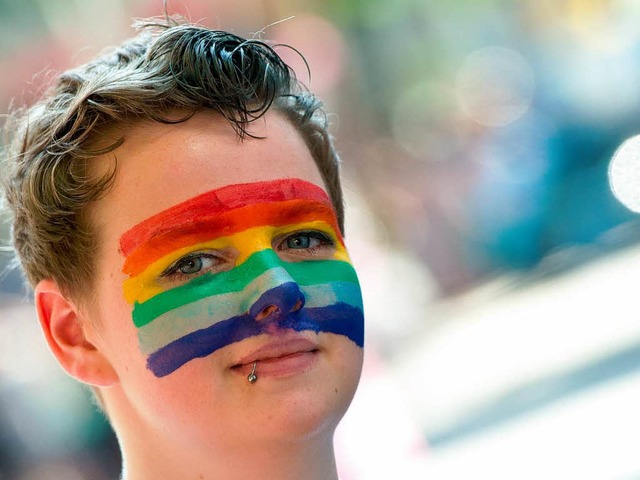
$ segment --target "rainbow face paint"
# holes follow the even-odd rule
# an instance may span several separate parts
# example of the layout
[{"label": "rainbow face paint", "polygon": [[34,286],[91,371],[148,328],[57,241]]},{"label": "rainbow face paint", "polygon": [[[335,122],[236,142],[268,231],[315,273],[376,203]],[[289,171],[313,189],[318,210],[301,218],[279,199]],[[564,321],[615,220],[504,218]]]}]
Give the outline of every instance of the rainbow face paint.
[{"label": "rainbow face paint", "polygon": [[123,286],[125,298],[133,307],[133,321],[138,330],[139,345],[147,358],[147,366],[158,378],[168,375],[189,361],[206,356],[228,345],[256,335],[286,329],[331,333],[345,336],[362,348],[364,339],[364,324],[361,294],[356,274],[349,260],[331,203],[325,192],[316,185],[297,179],[279,180],[227,186],[198,196],[151,217],[126,232],[120,239],[120,249],[125,258],[123,271],[128,277]]}]

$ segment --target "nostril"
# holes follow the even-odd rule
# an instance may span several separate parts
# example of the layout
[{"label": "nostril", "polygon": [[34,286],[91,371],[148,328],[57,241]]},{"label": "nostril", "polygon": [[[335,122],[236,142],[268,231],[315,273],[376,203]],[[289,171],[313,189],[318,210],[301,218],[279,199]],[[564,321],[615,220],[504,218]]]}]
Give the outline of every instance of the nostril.
[{"label": "nostril", "polygon": [[256,321],[261,321],[274,315],[278,313],[279,312],[279,308],[277,306],[273,305],[268,305],[259,312],[255,317]]},{"label": "nostril", "polygon": [[294,282],[286,282],[263,293],[253,304],[249,309],[248,314],[257,320],[264,320],[268,317],[281,316],[285,316],[291,313],[299,311],[304,307],[305,299],[298,285]]}]

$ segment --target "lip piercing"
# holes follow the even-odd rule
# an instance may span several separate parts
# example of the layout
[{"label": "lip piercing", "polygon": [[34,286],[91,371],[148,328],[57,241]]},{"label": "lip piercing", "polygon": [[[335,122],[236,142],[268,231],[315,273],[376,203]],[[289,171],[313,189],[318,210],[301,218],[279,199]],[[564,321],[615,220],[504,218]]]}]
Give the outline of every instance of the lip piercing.
[{"label": "lip piercing", "polygon": [[257,364],[257,361],[254,361],[251,373],[247,376],[247,379],[250,384],[255,384],[257,380],[258,377],[257,376],[255,373]]}]

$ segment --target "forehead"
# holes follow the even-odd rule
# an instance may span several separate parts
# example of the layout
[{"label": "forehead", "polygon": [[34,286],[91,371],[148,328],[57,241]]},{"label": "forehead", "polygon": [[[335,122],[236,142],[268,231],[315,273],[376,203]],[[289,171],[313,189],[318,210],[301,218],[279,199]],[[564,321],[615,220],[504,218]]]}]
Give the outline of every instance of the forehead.
[{"label": "forehead", "polygon": [[[115,157],[117,166],[115,182],[105,197],[98,201],[93,212],[94,220],[105,235],[115,237],[151,216],[204,193],[231,185],[268,181],[286,178],[298,178],[324,189],[321,176],[305,143],[295,128],[281,116],[271,113],[251,124],[250,133],[262,138],[247,138],[241,142],[226,120],[213,112],[200,112],[187,121],[170,125],[148,122],[136,124],[124,131],[124,144],[110,154],[111,160]],[[112,162],[101,162],[105,170],[114,164]]]}]

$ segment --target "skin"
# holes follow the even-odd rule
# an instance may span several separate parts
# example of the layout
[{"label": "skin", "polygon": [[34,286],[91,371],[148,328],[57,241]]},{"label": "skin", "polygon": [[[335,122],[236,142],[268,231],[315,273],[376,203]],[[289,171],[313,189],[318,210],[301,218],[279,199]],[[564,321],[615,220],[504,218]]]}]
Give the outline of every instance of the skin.
[{"label": "skin", "polygon": [[[109,156],[95,160],[105,171],[116,156],[118,169],[113,189],[96,204],[90,215],[99,237],[93,300],[83,305],[65,297],[53,281],[45,280],[36,287],[36,307],[49,345],[65,370],[82,382],[98,387],[122,448],[125,480],[160,479],[295,479],[328,480],[337,478],[332,439],[335,428],[355,393],[362,362],[362,349],[343,335],[306,331],[299,333],[319,346],[313,362],[285,375],[266,376],[252,386],[232,366],[271,340],[268,334],[250,337],[222,348],[204,358],[194,359],[167,376],[158,379],[146,366],[146,355],[141,351],[132,317],[132,306],[125,300],[122,287],[128,276],[122,272],[125,259],[118,246],[122,235],[143,220],[200,194],[229,185],[294,177],[324,188],[322,179],[302,138],[288,122],[272,112],[252,126],[252,133],[267,138],[239,141],[231,127],[215,113],[201,112],[186,122],[173,125],[140,122],[125,131],[125,143]],[[288,253],[280,255],[283,261],[294,261]]]}]

